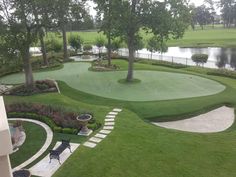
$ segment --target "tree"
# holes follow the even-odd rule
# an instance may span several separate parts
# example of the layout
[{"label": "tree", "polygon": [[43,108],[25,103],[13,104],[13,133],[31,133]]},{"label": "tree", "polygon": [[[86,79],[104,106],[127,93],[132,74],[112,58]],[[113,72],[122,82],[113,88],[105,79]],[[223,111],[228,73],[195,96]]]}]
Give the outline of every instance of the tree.
[{"label": "tree", "polygon": [[100,25],[100,30],[103,31],[107,38],[107,42],[108,60],[108,66],[112,65],[111,64],[111,50],[112,52],[111,46],[112,48],[111,43],[113,37],[114,39],[113,33],[112,35],[113,27],[112,22],[114,22],[113,15],[112,11],[113,11],[114,4],[116,4],[114,1],[110,0],[94,0],[94,1],[98,6],[97,5],[98,15],[97,19],[101,19],[101,16],[103,16],[103,18]]},{"label": "tree", "polygon": [[111,51],[115,52],[116,51],[121,47],[121,43],[122,41],[120,39],[116,38],[117,39],[113,39],[111,42],[111,46],[110,44],[111,50]]},{"label": "tree", "polygon": [[208,8],[204,5],[202,5],[196,8],[195,18],[198,24],[201,26],[202,30],[203,30],[204,25],[205,25],[209,24],[212,20],[212,18]]},{"label": "tree", "polygon": [[152,58],[153,51],[154,52],[160,51],[162,53],[167,51],[168,47],[163,43],[164,44],[160,43],[160,41],[154,36],[148,40],[147,46],[147,50],[151,52],[151,60]]},{"label": "tree", "polygon": [[51,27],[52,25],[52,15],[51,10],[53,7],[53,1],[43,0],[34,0],[30,2],[32,2],[32,6],[33,14],[35,17],[35,22],[39,29],[38,36],[40,43],[41,47],[41,51],[43,56],[44,65],[48,66],[49,64],[47,57],[47,53],[44,38],[46,29]]},{"label": "tree", "polygon": [[21,58],[23,62],[23,66],[25,74],[25,84],[28,89],[32,89],[34,86],[34,81],[32,71],[32,67],[30,61],[30,54],[29,49],[33,42],[37,41],[37,37],[40,26],[37,24],[35,15],[33,9],[34,5],[34,1],[28,0],[0,0],[0,12],[1,16],[0,21],[1,19],[0,28],[0,41],[1,39],[0,47],[2,55],[7,57],[12,56],[17,56]]},{"label": "tree", "polygon": [[133,69],[135,46],[135,41],[140,38],[139,30],[143,29],[147,32],[151,32],[157,37],[158,41],[163,44],[172,37],[176,39],[182,37],[186,28],[187,28],[190,20],[189,17],[189,10],[187,6],[187,1],[183,0],[165,0],[164,2],[148,0],[128,0],[124,1],[120,0],[116,0],[112,6],[116,7],[112,9],[113,20],[114,18],[113,24],[115,31],[114,30],[115,35],[121,37],[126,43],[128,47],[129,52],[129,56],[128,58],[129,62],[128,67],[128,72],[126,80],[130,83],[133,79]]},{"label": "tree", "polygon": [[210,17],[212,24],[212,28],[214,28],[215,20],[216,11],[215,8],[215,2],[212,0],[204,0],[204,2],[209,6],[208,10],[209,8]]},{"label": "tree", "polygon": [[78,35],[71,35],[69,38],[69,42],[70,46],[75,50],[76,54],[80,48],[81,49],[83,43],[83,39]]},{"label": "tree", "polygon": [[190,10],[191,19],[190,24],[192,28],[192,30],[195,30],[195,26],[197,22],[196,19],[196,8],[194,4],[190,4],[189,8]]},{"label": "tree", "polygon": [[95,43],[99,50],[99,59],[101,59],[101,50],[104,45],[105,47],[105,42],[104,37],[103,39],[100,35],[100,37],[96,38],[96,42]]},{"label": "tree", "polygon": [[136,38],[134,43],[134,47],[136,52],[136,57],[137,59],[139,55],[138,50],[140,50],[144,48],[145,46],[144,41],[143,43],[143,38],[139,36],[139,37]]},{"label": "tree", "polygon": [[236,4],[235,0],[220,0],[219,5],[220,9],[221,7],[222,17],[224,21],[224,26],[229,28],[230,26],[231,28],[231,24],[235,23],[235,28],[236,26]]},{"label": "tree", "polygon": [[75,0],[53,0],[54,4],[54,8],[52,10],[54,9],[53,14],[54,14],[53,17],[55,22],[61,31],[62,32],[63,40],[63,49],[64,57],[63,55],[65,62],[68,58],[67,41],[66,30],[66,26],[69,22],[73,22],[78,21],[82,19],[85,12],[85,4],[84,6],[85,1]]}]

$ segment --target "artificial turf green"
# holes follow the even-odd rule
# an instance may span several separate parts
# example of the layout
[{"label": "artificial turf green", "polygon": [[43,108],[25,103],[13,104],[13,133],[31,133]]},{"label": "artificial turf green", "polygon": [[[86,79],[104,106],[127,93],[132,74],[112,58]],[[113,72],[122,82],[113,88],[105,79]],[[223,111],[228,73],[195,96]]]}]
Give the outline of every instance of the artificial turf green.
[{"label": "artificial turf green", "polygon": [[[65,82],[71,87],[84,92],[102,97],[120,100],[131,101],[146,101],[169,100],[213,95],[223,91],[226,88],[223,85],[212,80],[193,75],[177,73],[156,71],[140,70],[134,72],[135,77],[141,80],[141,82],[136,84],[123,84],[116,81],[125,78],[127,71],[97,72],[92,72],[88,70],[90,63],[75,62],[65,64],[63,69],[54,71],[44,72],[39,72],[34,74],[36,79],[42,79],[51,78],[56,80],[60,80]],[[4,77],[0,79],[0,82],[10,84],[15,84],[19,83],[24,82],[24,73],[18,74],[9,75]]]}]

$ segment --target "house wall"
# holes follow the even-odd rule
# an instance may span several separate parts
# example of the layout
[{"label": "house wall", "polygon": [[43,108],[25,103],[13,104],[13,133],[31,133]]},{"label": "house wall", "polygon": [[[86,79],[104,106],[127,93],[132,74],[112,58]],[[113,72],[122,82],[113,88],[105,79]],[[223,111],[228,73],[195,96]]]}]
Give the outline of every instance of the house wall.
[{"label": "house wall", "polygon": [[5,107],[3,98],[1,95],[0,100],[0,174],[1,172],[0,176],[7,177],[12,177],[12,171],[10,162],[9,158],[9,154],[11,154],[13,150],[11,139],[11,136],[8,123]]}]

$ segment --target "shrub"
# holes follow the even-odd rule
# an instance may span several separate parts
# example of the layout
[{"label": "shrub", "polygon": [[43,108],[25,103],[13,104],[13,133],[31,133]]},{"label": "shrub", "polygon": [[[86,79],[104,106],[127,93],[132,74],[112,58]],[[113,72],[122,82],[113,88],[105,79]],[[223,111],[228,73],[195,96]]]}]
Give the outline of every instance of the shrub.
[{"label": "shrub", "polygon": [[92,50],[92,45],[84,45],[83,48],[84,51],[88,51]]},{"label": "shrub", "polygon": [[57,53],[61,51],[62,51],[62,42],[59,40],[54,39],[56,38],[53,38],[49,39],[49,40],[45,42],[47,50],[49,51],[53,51]]},{"label": "shrub", "polygon": [[78,133],[78,129],[67,128],[63,128],[62,131],[62,133],[67,134],[77,134]]},{"label": "shrub", "polygon": [[56,126],[57,127],[58,127],[49,117],[38,115],[34,113],[20,112],[8,112],[7,114],[9,118],[13,118],[17,117],[28,118],[36,120],[43,122],[49,126],[50,128],[54,130]]},{"label": "shrub", "polygon": [[81,49],[83,42],[82,38],[78,35],[71,35],[69,38],[69,42],[70,46],[76,51],[76,54],[78,50]]},{"label": "shrub", "polygon": [[57,133],[62,133],[62,128],[60,127],[55,126],[54,128],[53,126],[53,131]]},{"label": "shrub", "polygon": [[208,55],[206,54],[196,54],[192,55],[191,59],[192,57],[192,59],[197,65],[206,63],[208,59]]},{"label": "shrub", "polygon": [[[13,103],[15,104],[6,105],[6,110],[10,117],[22,117],[34,119],[41,121],[45,123],[50,126],[54,131],[55,127],[68,128],[72,128],[74,132],[76,128],[80,130],[81,126],[79,123],[76,118],[80,113],[70,111],[66,110],[65,112],[65,108],[59,107],[53,107],[49,105],[34,104],[26,103]],[[89,124],[94,123],[97,121],[93,118],[89,123]],[[56,131],[64,131],[57,128],[56,129]],[[93,115],[90,113],[89,113],[89,114]]]},{"label": "shrub", "polygon": [[40,81],[36,81],[35,84],[35,88],[31,89],[28,89],[24,84],[14,87],[8,91],[10,92],[8,93],[6,93],[12,95],[25,96],[34,94],[38,93],[51,92],[56,92],[57,90],[57,88],[54,82],[50,80],[42,80]]},{"label": "shrub", "polygon": [[227,77],[231,78],[236,79],[236,72],[235,71],[231,71],[226,69],[217,69],[207,72],[208,75],[212,75],[219,76]]}]

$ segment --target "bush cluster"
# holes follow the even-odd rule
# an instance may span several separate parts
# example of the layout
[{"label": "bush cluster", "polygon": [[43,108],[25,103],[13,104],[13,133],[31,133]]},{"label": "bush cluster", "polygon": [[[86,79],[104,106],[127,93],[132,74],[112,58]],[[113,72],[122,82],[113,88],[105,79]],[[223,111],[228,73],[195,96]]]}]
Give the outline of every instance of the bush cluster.
[{"label": "bush cluster", "polygon": [[107,63],[103,63],[102,61],[98,60],[97,60],[93,62],[92,65],[91,70],[96,71],[111,71],[120,69],[121,68],[117,65],[113,64],[109,66]]},{"label": "bush cluster", "polygon": [[206,63],[208,59],[208,55],[206,54],[196,54],[192,55],[191,59],[192,57],[192,59],[197,65]]},{"label": "bush cluster", "polygon": [[236,72],[235,71],[231,71],[226,69],[216,69],[214,70],[208,71],[207,74],[209,75],[222,76],[231,78],[236,79]]},{"label": "bush cluster", "polygon": [[83,49],[84,51],[88,51],[92,50],[92,45],[87,45],[89,44],[85,45],[84,44]]},{"label": "bush cluster", "polygon": [[136,61],[140,63],[149,64],[163,66],[172,68],[179,69],[189,67],[183,64],[178,63],[174,63],[166,61],[154,60],[150,60],[140,59]]},{"label": "bush cluster", "polygon": [[[80,114],[74,112],[68,111],[68,112],[64,109],[60,107],[53,107],[49,105],[36,104],[22,103],[13,103],[15,104],[6,105],[6,110],[9,118],[10,117],[20,117],[33,119],[41,121],[47,124],[54,132],[61,133],[73,134],[77,134],[80,129],[81,129],[81,125],[79,123],[76,119],[76,117]],[[98,123],[94,118],[89,121],[89,125],[87,126],[91,128],[91,129],[95,130],[101,127],[101,125],[102,124]]]},{"label": "bush cluster", "polygon": [[[37,70],[41,69],[45,67],[45,65],[43,61],[41,56],[37,57],[33,57],[32,60],[32,66],[33,70]],[[60,61],[60,58],[57,56],[52,55],[48,55],[48,62],[49,66],[47,67],[52,68],[57,67],[61,65],[62,65]]]},{"label": "bush cluster", "polygon": [[156,61],[151,63],[153,64],[151,65],[156,65],[168,67],[177,69],[186,68],[187,66],[183,64],[178,63],[174,63],[166,61]]},{"label": "bush cluster", "polygon": [[6,94],[13,95],[21,96],[25,96],[39,93],[52,92],[56,92],[57,90],[57,88],[55,84],[52,80],[40,80],[35,82],[35,87],[31,89],[27,88],[24,84],[17,86],[16,86],[9,90],[8,94],[7,92]]}]

